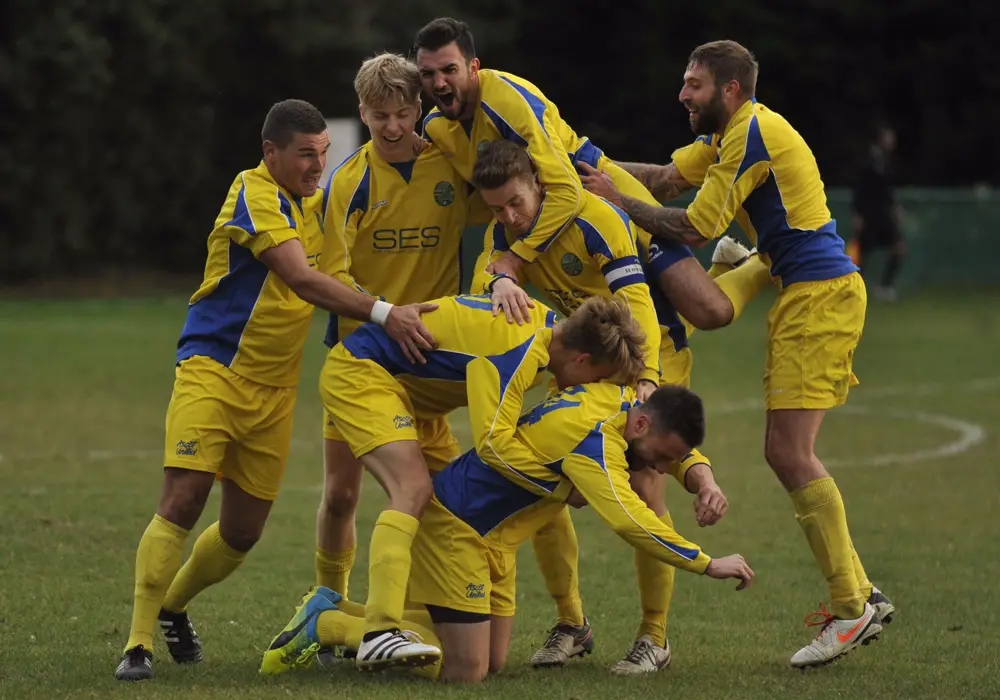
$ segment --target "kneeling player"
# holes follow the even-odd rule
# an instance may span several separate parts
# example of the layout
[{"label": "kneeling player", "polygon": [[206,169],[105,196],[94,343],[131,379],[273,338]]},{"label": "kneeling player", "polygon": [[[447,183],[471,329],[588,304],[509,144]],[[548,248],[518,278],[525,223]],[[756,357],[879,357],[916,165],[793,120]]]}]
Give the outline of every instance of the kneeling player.
[{"label": "kneeling player", "polygon": [[389,504],[376,523],[370,543],[369,594],[365,633],[357,656],[360,669],[432,664],[441,654],[436,647],[416,642],[399,633],[410,567],[410,549],[423,509],[432,496],[432,485],[424,457],[418,421],[427,421],[469,404],[473,432],[480,441],[491,435],[512,435],[521,410],[523,394],[535,381],[540,370],[548,368],[561,388],[615,377],[628,357],[642,358],[641,344],[623,349],[624,327],[633,322],[626,306],[598,298],[582,306],[571,317],[556,324],[554,312],[537,302],[524,325],[508,324],[504,318],[495,318],[488,298],[461,296],[437,300],[438,309],[423,316],[439,347],[426,353],[426,364],[411,364],[378,325],[364,325],[330,351],[320,382],[325,407],[353,453],[377,479],[389,495]]},{"label": "kneeling player", "polygon": [[[510,471],[502,475],[470,451],[434,477],[434,496],[421,521],[421,529],[414,543],[410,590],[413,601],[426,604],[434,629],[409,624],[409,632],[440,644],[443,651],[440,679],[455,682],[477,682],[505,665],[512,630],[516,548],[570,503],[588,503],[609,526],[632,546],[678,568],[720,579],[739,578],[743,589],[755,575],[740,554],[714,560],[658,519],[628,486],[629,465],[664,471],[704,439],[704,415],[700,398],[682,387],[660,387],[644,404],[636,404],[634,390],[602,382],[566,389],[522,417],[515,436],[520,448],[506,453]],[[328,589],[313,589],[265,657],[262,669],[280,670],[307,662],[321,645],[358,644],[361,621],[338,609],[341,597]]]}]

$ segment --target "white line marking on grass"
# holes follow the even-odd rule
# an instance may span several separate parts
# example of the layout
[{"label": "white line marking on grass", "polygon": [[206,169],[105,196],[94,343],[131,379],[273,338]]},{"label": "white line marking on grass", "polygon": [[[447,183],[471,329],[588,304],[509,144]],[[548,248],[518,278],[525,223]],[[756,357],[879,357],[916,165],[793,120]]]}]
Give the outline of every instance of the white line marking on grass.
[{"label": "white line marking on grass", "polygon": [[[947,415],[918,412],[901,412],[889,410],[878,410],[879,415],[936,425],[954,430],[959,434],[958,439],[935,448],[928,448],[909,453],[877,455],[873,457],[848,460],[825,460],[827,466],[852,466],[856,465],[879,466],[894,463],[907,463],[952,456],[963,453],[983,441],[987,432],[982,426]],[[990,377],[957,382],[935,382],[877,387],[864,387],[851,391],[856,401],[904,396],[916,397],[951,392],[987,392],[1000,389],[1000,377]],[[121,459],[133,459],[139,461],[157,458],[163,454],[161,449],[91,449],[82,451],[52,450],[15,454],[0,453],[0,464],[5,462],[58,460],[105,461]],[[718,415],[764,408],[764,400],[751,398],[733,402],[708,404],[709,412]],[[851,403],[837,410],[847,413],[874,414],[875,409]],[[292,439],[292,450],[311,450],[317,446],[315,441]]]},{"label": "white line marking on grass", "polygon": [[951,416],[921,412],[875,410],[871,408],[859,406],[844,406],[843,412],[864,415],[878,415],[884,417],[939,426],[956,431],[958,435],[957,439],[933,448],[926,448],[906,453],[885,453],[869,457],[862,457],[847,459],[828,459],[822,461],[828,467],[863,466],[877,467],[892,464],[905,464],[954,456],[966,452],[984,440],[986,431],[982,426]]}]

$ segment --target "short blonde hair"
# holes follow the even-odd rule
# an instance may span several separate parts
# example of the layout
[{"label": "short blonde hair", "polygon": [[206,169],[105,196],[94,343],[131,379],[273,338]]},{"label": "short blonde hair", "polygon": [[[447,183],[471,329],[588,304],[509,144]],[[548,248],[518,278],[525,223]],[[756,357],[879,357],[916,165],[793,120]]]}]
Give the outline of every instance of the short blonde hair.
[{"label": "short blonde hair", "polygon": [[417,67],[401,55],[390,53],[382,53],[366,60],[362,64],[355,78],[354,86],[361,104],[370,107],[381,106],[396,101],[406,104],[420,103],[421,81]]},{"label": "short blonde hair", "polygon": [[645,334],[625,303],[618,298],[590,297],[562,323],[562,345],[591,355],[591,362],[614,365],[619,369],[614,378],[619,384],[635,385],[645,366],[644,344],[646,339]]}]

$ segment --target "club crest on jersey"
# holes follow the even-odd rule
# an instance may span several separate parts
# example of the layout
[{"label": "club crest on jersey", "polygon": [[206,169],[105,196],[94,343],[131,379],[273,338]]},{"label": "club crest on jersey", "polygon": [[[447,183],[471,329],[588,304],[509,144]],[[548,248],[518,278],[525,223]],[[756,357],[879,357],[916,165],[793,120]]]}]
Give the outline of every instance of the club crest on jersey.
[{"label": "club crest on jersey", "polygon": [[561,260],[561,266],[565,273],[570,276],[577,276],[583,272],[583,264],[579,257],[572,253],[566,253]]},{"label": "club crest on jersey", "polygon": [[453,185],[446,181],[441,181],[434,187],[434,198],[437,204],[443,207],[451,205],[453,203],[455,194]]},{"label": "club crest on jersey", "polygon": [[489,141],[485,139],[480,141],[477,147],[477,156],[481,156]]}]

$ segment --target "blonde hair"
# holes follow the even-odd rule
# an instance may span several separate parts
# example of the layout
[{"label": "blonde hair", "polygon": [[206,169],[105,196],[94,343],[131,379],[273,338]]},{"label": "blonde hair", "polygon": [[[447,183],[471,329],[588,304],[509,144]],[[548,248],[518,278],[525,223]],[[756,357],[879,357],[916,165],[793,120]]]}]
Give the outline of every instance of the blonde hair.
[{"label": "blonde hair", "polygon": [[419,103],[421,87],[419,72],[416,66],[401,55],[390,53],[382,53],[366,60],[362,64],[355,78],[354,85],[360,104],[370,107],[378,107],[397,101],[407,104]]},{"label": "blonde hair", "polygon": [[561,337],[563,345],[583,353],[591,354],[591,363],[606,363],[619,368],[614,380],[627,385],[635,385],[645,365],[644,343],[646,339],[645,334],[625,303],[618,298],[591,297],[560,324],[562,328]]}]

